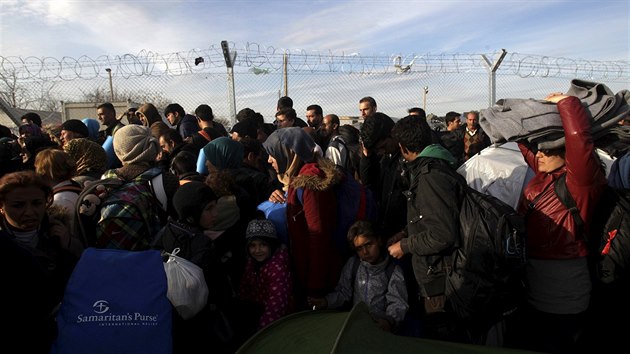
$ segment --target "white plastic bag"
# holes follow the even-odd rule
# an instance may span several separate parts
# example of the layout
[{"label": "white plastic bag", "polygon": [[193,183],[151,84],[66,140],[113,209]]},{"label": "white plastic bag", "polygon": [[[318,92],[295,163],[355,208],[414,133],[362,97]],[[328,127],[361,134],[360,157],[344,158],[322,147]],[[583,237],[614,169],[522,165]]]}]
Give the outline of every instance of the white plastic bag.
[{"label": "white plastic bag", "polygon": [[204,276],[203,271],[199,266],[177,255],[179,248],[175,248],[172,253],[166,253],[170,257],[164,265],[167,278],[168,286],[167,297],[176,310],[184,320],[191,318],[201,311],[206,306],[209,292]]}]

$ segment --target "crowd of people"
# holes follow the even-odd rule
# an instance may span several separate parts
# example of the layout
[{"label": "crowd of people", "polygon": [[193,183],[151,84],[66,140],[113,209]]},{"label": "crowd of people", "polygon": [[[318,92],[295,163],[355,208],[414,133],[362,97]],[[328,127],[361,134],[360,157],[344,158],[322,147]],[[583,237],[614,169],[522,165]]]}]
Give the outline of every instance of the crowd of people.
[{"label": "crowd of people", "polygon": [[[0,126],[0,232],[8,297],[2,306],[11,324],[11,337],[26,352],[47,353],[56,335],[55,314],[74,266],[86,247],[173,251],[203,268],[210,293],[209,306],[192,319],[174,318],[174,351],[178,353],[202,352],[211,348],[218,352],[233,352],[258,330],[291,313],[305,310],[344,309],[365,301],[379,327],[394,334],[485,345],[489,339],[470,335],[473,331],[451,314],[445,293],[446,257],[457,245],[460,229],[458,215],[463,191],[453,176],[440,171],[456,169],[492,143],[479,124],[479,111],[445,113],[445,131],[432,130],[422,109],[414,107],[399,121],[379,111],[374,97],[359,99],[360,123],[342,125],[338,115],[326,114],[319,104],[308,105],[301,120],[289,96],[278,99],[274,123],[267,123],[262,115],[247,107],[238,112],[235,125],[227,128],[215,119],[210,105],[202,104],[190,114],[178,103],[169,104],[162,113],[151,102],[118,115],[110,102],[98,105],[95,114],[98,119],[66,120],[56,134],[45,128],[35,112],[24,115],[17,135]],[[555,92],[544,99],[557,107],[564,128],[565,146],[543,150],[523,139],[517,140],[524,159],[536,175],[524,189],[518,212],[527,216],[529,258],[523,281],[527,284],[527,299],[497,345],[545,352],[570,353],[579,351],[590,305],[591,279],[587,262],[588,249],[567,209],[558,201],[550,185],[565,172],[567,188],[574,197],[586,226],[608,181],[595,155],[588,114],[578,98]],[[84,238],[77,224],[78,197],[85,187],[109,176],[129,181],[154,168],[159,169],[166,198],[164,208],[156,213],[156,224],[136,239],[123,241],[104,231],[94,241]],[[353,221],[347,235],[348,253],[331,238],[340,222],[335,187],[350,178],[367,188],[377,204],[374,218]],[[234,334],[228,337],[212,331],[215,306],[227,317]],[[618,123],[630,125],[628,114]]]}]

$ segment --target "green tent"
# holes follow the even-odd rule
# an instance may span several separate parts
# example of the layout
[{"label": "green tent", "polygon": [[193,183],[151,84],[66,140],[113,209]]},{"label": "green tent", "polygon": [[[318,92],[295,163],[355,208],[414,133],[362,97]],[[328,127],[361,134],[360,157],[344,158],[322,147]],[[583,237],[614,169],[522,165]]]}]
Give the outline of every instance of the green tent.
[{"label": "green tent", "polygon": [[372,319],[366,304],[360,302],[349,312],[331,311],[333,310],[300,312],[288,316],[275,322],[258,332],[239,348],[236,354],[247,354],[251,353],[262,354],[278,354],[295,353],[304,354],[343,353],[377,354],[390,353],[402,354],[435,353],[445,354],[452,353],[526,353],[510,349],[446,342],[395,335],[381,330]]}]

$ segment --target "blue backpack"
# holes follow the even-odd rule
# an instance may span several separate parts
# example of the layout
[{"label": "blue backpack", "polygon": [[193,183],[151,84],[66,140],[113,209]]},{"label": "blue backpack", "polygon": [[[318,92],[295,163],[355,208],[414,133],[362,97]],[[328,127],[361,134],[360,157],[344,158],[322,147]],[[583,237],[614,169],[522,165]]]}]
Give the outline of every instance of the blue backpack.
[{"label": "blue backpack", "polygon": [[68,282],[57,317],[58,336],[52,347],[51,354],[63,353],[90,354],[132,353],[137,354],[172,354],[172,307],[167,297],[167,280],[161,255],[158,250],[135,251],[87,248],[79,260]]},{"label": "blue backpack", "polygon": [[[356,253],[351,248],[347,240],[347,234],[350,228],[356,221],[363,220],[375,220],[377,213],[377,207],[371,191],[362,184],[357,181],[350,173],[345,173],[341,182],[333,187],[335,192],[337,204],[337,223],[332,237],[344,260],[351,257]],[[297,193],[299,201],[303,204],[303,188],[298,188]]]}]

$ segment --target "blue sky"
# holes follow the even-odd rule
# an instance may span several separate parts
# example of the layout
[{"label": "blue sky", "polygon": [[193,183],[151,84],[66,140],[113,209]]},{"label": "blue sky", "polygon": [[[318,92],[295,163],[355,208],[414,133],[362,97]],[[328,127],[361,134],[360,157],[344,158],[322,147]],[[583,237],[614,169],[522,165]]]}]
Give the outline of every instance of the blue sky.
[{"label": "blue sky", "polygon": [[595,60],[630,60],[629,42],[630,0],[575,0],[571,1],[507,0],[376,1],[370,0],[268,1],[241,0],[219,1],[165,0],[96,1],[86,0],[0,0],[0,56],[70,57],[133,54],[146,50],[161,53],[170,53],[208,47],[223,40],[242,44],[253,42],[277,48],[359,53],[363,55],[388,55],[394,53],[470,53],[499,51],[502,47],[511,52]]}]

